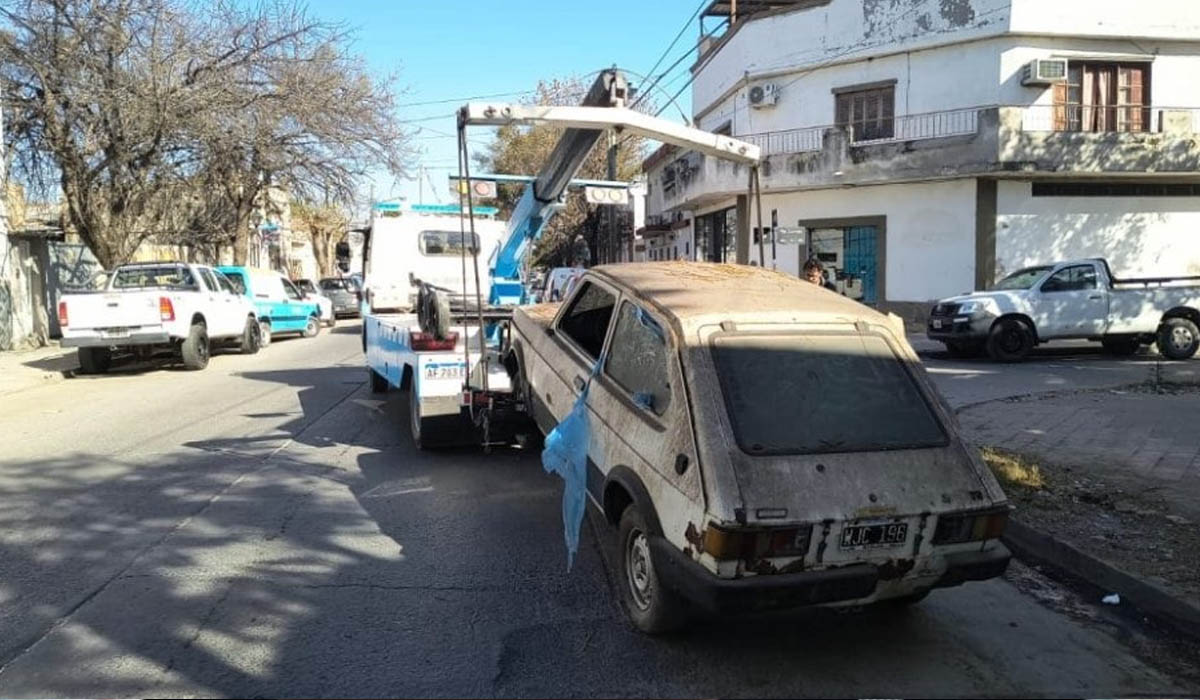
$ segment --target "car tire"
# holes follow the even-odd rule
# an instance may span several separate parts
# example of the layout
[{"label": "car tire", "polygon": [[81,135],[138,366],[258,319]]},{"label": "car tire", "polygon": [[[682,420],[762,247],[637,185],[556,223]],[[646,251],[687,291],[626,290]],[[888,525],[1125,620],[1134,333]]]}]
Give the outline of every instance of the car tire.
[{"label": "car tire", "polygon": [[654,567],[650,538],[654,536],[651,532],[644,517],[635,505],[629,505],[621,515],[619,530],[619,576],[618,587],[621,592],[621,599],[627,615],[637,630],[650,635],[664,634],[679,629],[687,622],[686,606],[676,593],[662,585]]},{"label": "car tire", "polygon": [[998,362],[1012,363],[1024,360],[1031,352],[1036,343],[1035,335],[1027,322],[1017,318],[1008,318],[997,321],[993,326],[988,338],[986,348],[989,355],[992,359]]},{"label": "car tire", "polygon": [[193,370],[201,370],[207,367],[211,349],[206,327],[207,326],[202,322],[192,324],[188,336],[181,344],[180,348],[182,360],[186,369]]},{"label": "car tire", "polygon": [[953,358],[960,359],[972,359],[981,356],[985,351],[986,341],[946,341],[945,343],[948,354]]},{"label": "car tire", "polygon": [[534,410],[532,390],[527,377],[524,363],[517,354],[517,369],[515,375],[515,385],[513,389],[514,395],[519,395],[525,407],[525,413],[528,417],[527,426],[523,432],[517,434],[518,442],[522,449],[533,450],[540,450],[544,445],[544,436],[537,422]]},{"label": "car tire", "polygon": [[1164,356],[1173,360],[1185,360],[1194,356],[1200,347],[1200,329],[1195,322],[1183,317],[1173,317],[1165,320],[1160,326],[1157,339],[1158,350]]},{"label": "car tire", "polygon": [[309,316],[302,334],[306,338],[312,338],[318,336],[320,332],[321,325],[317,316]]},{"label": "car tire", "polygon": [[261,327],[258,321],[252,317],[248,317],[241,337],[240,348],[241,353],[247,355],[252,355],[257,353],[261,347]]},{"label": "car tire", "polygon": [[271,325],[269,320],[259,320],[260,338],[260,349],[268,347],[272,341],[272,332]]},{"label": "car tire", "polygon": [[1114,356],[1125,357],[1136,355],[1142,349],[1142,343],[1136,338],[1106,338],[1101,341],[1102,346],[1106,353]]},{"label": "car tire", "polygon": [[331,314],[326,325],[328,328],[332,329],[336,327],[337,323],[337,318],[335,314]]},{"label": "car tire", "polygon": [[110,348],[100,347],[80,347],[78,350],[78,359],[81,371],[86,374],[103,374],[107,372],[111,365],[112,354]]}]

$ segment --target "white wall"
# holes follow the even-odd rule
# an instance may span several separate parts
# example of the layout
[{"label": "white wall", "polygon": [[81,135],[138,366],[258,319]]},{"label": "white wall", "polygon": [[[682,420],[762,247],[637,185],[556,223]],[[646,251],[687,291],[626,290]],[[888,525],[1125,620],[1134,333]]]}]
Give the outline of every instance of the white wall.
[{"label": "white wall", "polygon": [[748,73],[753,75],[782,69],[807,68],[832,61],[876,55],[958,39],[995,35],[1007,30],[1009,0],[834,0],[828,5],[754,20],[742,25],[713,58],[694,83],[693,100],[697,112],[703,110]]},{"label": "white wall", "polygon": [[[823,190],[763,196],[764,221],[769,223],[770,211],[778,208],[780,227],[796,227],[801,220],[874,216],[887,216],[885,296],[888,301],[926,301],[970,290],[974,285],[975,263],[975,182],[972,178],[953,181]],[[799,275],[800,253],[798,246],[776,246],[776,268]],[[751,245],[751,259],[758,260],[757,245]],[[767,267],[771,266],[771,246],[767,245]]]},{"label": "white wall", "polygon": [[996,241],[997,277],[1025,266],[1059,260],[1089,257],[1107,257],[1117,276],[1200,275],[1200,197],[1178,197],[1111,198],[1105,197],[1033,197],[1031,183],[1003,180],[999,185]]},{"label": "white wall", "polygon": [[1195,0],[1144,0],[1140,2],[1125,0],[1012,0],[1011,27],[1013,32],[1122,37],[1156,37],[1170,39],[1194,40],[1200,33],[1200,12]]}]

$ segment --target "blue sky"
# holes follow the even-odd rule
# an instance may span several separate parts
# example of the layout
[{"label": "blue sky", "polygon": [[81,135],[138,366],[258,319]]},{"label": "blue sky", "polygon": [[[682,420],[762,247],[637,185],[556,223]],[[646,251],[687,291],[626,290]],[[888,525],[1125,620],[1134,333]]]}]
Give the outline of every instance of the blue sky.
[{"label": "blue sky", "polygon": [[[431,195],[429,182],[424,185],[425,202],[450,200],[446,177],[456,162],[456,139],[441,136],[455,132],[452,113],[461,103],[413,104],[477,95],[533,90],[539,79],[588,74],[613,64],[646,74],[699,5],[699,0],[507,0],[361,1],[318,0],[309,5],[312,13],[324,19],[342,22],[355,31],[355,49],[378,75],[395,74],[397,86],[406,90],[397,100],[401,119],[438,118],[411,124],[423,153],[420,162],[428,168],[437,196]],[[391,189],[390,177],[376,179],[376,198],[400,195],[418,199],[417,182],[404,182]],[[695,44],[700,29],[695,20],[656,72],[661,72]],[[686,82],[688,59],[663,80],[672,95]],[[474,138],[484,142],[490,137],[483,127],[472,128]],[[680,97],[685,111],[690,111],[688,89]],[[672,108],[662,116],[679,118],[679,112]],[[520,96],[495,99],[518,101]],[[660,92],[655,97],[661,104],[665,99]]]}]

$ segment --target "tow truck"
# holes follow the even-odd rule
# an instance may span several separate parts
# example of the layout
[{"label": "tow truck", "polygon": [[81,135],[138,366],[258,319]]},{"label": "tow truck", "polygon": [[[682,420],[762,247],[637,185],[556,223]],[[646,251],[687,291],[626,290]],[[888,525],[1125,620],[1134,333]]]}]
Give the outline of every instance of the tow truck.
[{"label": "tow truck", "polygon": [[[536,428],[526,414],[524,401],[512,391],[512,378],[502,356],[513,308],[531,299],[522,270],[527,253],[564,205],[564,197],[571,186],[626,188],[628,183],[605,181],[577,181],[573,179],[590,152],[607,130],[635,134],[751,167],[753,186],[761,151],[755,145],[634,111],[627,106],[631,88],[619,69],[601,71],[580,106],[538,106],[471,102],[458,110],[460,180],[471,183],[465,133],[469,126],[548,125],[565,129],[546,164],[535,177],[523,178],[527,183],[506,224],[504,235],[488,257],[487,278],[481,281],[474,259],[482,253],[478,246],[462,246],[462,278],[456,290],[441,281],[419,279],[417,271],[411,277],[417,288],[415,315],[390,312],[372,306],[369,284],[364,305],[363,344],[372,392],[381,393],[393,388],[409,392],[411,437],[419,450],[478,440],[486,446],[532,437]],[[470,186],[460,188],[459,231],[465,241],[476,236],[476,210]],[[372,260],[369,266],[387,265],[387,260]]]}]

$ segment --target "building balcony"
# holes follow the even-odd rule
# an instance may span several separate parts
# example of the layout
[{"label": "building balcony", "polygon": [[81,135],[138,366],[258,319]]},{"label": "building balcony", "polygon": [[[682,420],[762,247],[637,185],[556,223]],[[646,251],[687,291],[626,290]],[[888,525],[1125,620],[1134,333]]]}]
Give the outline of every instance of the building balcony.
[{"label": "building balcony", "polygon": [[[992,175],[997,177],[1094,176],[1130,177],[1149,173],[1196,177],[1200,174],[1200,108],[1121,107],[994,106],[905,116],[846,125],[834,125],[736,136],[763,149],[761,180],[763,192],[773,192]],[[749,173],[745,167],[687,151],[651,172],[651,183],[661,191],[663,209],[702,207],[748,191]]]}]

